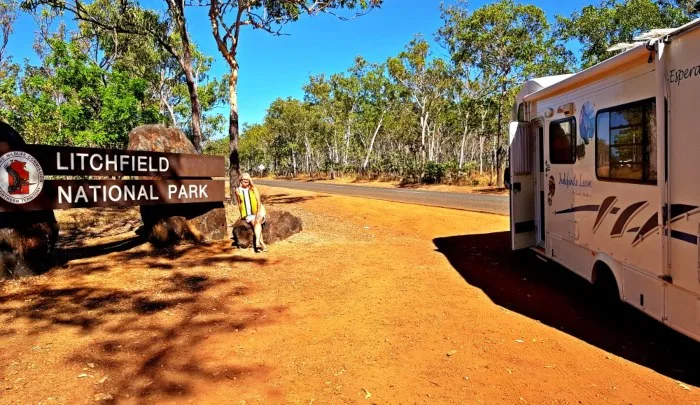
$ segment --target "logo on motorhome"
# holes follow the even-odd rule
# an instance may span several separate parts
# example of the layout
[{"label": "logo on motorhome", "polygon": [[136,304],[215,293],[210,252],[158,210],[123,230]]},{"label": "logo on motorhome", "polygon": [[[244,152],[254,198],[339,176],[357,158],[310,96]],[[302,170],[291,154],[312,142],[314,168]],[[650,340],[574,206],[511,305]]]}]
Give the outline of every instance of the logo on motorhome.
[{"label": "logo on motorhome", "polygon": [[587,101],[582,105],[579,119],[580,117],[579,133],[585,144],[588,145],[591,139],[593,139],[595,127],[595,114],[594,107],[592,103]]},{"label": "logo on motorhome", "polygon": [[0,159],[0,198],[14,204],[24,204],[36,198],[42,190],[44,178],[43,170],[36,159],[27,153],[22,151],[15,151],[4,154]]}]

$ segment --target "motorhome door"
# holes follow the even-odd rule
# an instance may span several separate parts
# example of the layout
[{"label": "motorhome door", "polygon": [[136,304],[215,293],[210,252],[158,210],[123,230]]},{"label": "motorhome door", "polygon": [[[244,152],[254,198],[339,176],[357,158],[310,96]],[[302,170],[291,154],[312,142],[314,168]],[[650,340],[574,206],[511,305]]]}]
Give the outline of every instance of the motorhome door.
[{"label": "motorhome door", "polygon": [[535,198],[536,212],[536,241],[538,246],[545,247],[545,185],[546,183],[544,151],[544,128],[540,125],[533,125],[533,134],[536,134],[536,149],[537,174],[535,177],[535,189],[537,190]]},{"label": "motorhome door", "polygon": [[511,185],[510,189],[511,217],[511,232],[512,248],[516,250],[535,246],[536,241],[535,200],[535,188],[533,164],[534,158],[534,142],[529,123],[517,122],[511,122],[509,131],[510,141],[510,165]]}]

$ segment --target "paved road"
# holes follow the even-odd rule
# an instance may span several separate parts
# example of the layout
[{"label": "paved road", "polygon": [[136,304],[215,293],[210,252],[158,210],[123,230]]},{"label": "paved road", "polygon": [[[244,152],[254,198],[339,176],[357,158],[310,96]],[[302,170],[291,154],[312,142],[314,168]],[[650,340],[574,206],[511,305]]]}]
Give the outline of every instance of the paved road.
[{"label": "paved road", "polygon": [[509,196],[444,192],[420,190],[384,188],[350,185],[341,185],[321,183],[275,180],[255,180],[256,184],[274,187],[279,187],[304,190],[321,193],[336,194],[367,198],[452,208],[506,215],[509,215]]}]

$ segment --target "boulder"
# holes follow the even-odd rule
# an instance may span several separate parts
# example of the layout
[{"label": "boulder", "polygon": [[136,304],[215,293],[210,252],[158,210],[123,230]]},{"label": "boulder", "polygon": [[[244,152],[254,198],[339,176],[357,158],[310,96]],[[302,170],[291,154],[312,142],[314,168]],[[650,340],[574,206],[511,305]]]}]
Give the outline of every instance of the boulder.
[{"label": "boulder", "polygon": [[164,205],[142,206],[140,208],[143,225],[139,232],[147,237],[150,242],[157,246],[165,246],[175,244],[184,240],[197,243],[207,241],[226,239],[226,222],[225,211],[223,203],[218,203],[206,203],[171,205]]},{"label": "boulder", "polygon": [[[300,218],[286,211],[268,211],[266,221],[263,225],[262,231],[263,239],[266,244],[272,244],[278,241],[283,240],[293,235],[302,231],[302,222]],[[233,226],[232,235],[235,245],[240,248],[247,248],[253,246],[253,231],[251,226],[240,218]]]},{"label": "boulder", "polygon": [[169,128],[162,125],[143,125],[133,129],[129,134],[129,139],[128,150],[134,150],[172,153],[197,154],[197,152],[193,145],[187,138],[183,131],[176,128]]},{"label": "boulder", "polygon": [[0,213],[0,273],[0,279],[7,278],[15,278],[40,274],[50,269],[54,262],[54,253],[59,231],[59,226],[52,211],[35,211],[27,214],[7,213]]},{"label": "boulder", "polygon": [[[47,211],[35,211],[24,213],[0,213],[0,279],[11,278],[40,274],[48,270],[54,262],[54,253],[59,231],[59,227],[52,210]],[[0,142],[4,142],[14,146],[20,146],[25,144],[20,134],[9,125],[0,121]]]},{"label": "boulder", "polygon": [[[222,201],[218,203],[183,204],[144,206],[139,207],[144,227],[139,232],[155,245],[160,246],[172,245],[185,240],[193,242],[200,242],[226,239],[226,226],[225,209]],[[158,152],[196,154],[195,148],[182,131],[175,128],[168,128],[161,125],[144,125],[135,128],[130,132],[128,150],[154,151]]]}]

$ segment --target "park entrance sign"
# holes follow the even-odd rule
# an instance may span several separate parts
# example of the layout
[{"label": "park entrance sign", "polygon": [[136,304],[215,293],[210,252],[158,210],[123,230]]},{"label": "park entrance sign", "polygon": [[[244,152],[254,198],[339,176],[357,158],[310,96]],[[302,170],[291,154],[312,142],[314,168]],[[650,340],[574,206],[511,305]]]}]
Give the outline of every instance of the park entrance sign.
[{"label": "park entrance sign", "polygon": [[221,202],[225,200],[225,170],[224,157],[139,151],[129,151],[35,145],[10,146],[6,143],[0,143],[0,212],[31,211],[82,207],[134,206],[143,205]]}]

